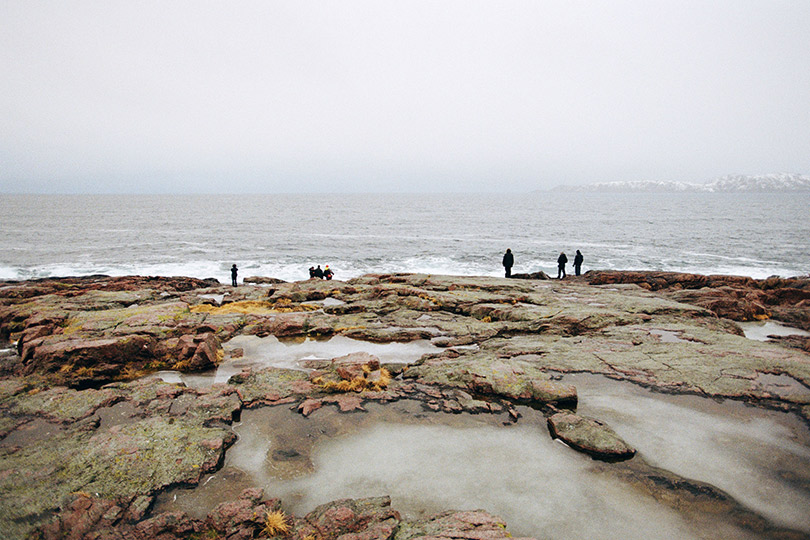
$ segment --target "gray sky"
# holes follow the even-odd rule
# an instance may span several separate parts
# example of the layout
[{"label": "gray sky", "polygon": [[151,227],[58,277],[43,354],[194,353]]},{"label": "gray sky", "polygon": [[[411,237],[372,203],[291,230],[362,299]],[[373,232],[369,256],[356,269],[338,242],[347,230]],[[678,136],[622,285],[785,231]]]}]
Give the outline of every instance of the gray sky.
[{"label": "gray sky", "polygon": [[810,3],[806,0],[607,1],[545,0],[489,2],[447,0],[240,2],[0,0],[0,192],[227,192],[524,191],[558,185],[624,180],[708,181],[724,174],[810,173]]}]

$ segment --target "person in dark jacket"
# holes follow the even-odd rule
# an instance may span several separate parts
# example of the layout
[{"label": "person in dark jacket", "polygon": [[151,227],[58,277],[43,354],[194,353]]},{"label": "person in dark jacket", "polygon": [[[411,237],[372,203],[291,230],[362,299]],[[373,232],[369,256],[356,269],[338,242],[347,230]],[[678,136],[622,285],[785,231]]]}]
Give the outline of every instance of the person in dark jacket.
[{"label": "person in dark jacket", "polygon": [[573,263],[576,277],[581,275],[581,266],[584,260],[584,258],[580,251],[581,250],[577,250]]},{"label": "person in dark jacket", "polygon": [[564,252],[561,252],[557,260],[558,264],[558,279],[562,279],[566,276],[565,265],[568,261],[568,260]]},{"label": "person in dark jacket", "polygon": [[324,275],[323,271],[320,266],[319,264],[316,269],[314,271],[314,277],[315,277],[319,279],[323,279]]},{"label": "person in dark jacket", "polygon": [[511,275],[511,269],[514,264],[514,257],[511,251],[511,249],[507,249],[503,257],[502,263],[504,267],[505,271],[505,277],[510,279]]},{"label": "person in dark jacket", "polygon": [[233,264],[231,268],[232,286],[237,286],[237,279],[238,269],[236,265],[237,264]]},{"label": "person in dark jacket", "polygon": [[309,276],[310,278],[314,278],[316,277],[315,272],[315,268],[311,266],[309,269]]},{"label": "person in dark jacket", "polygon": [[323,275],[326,280],[331,280],[333,276],[333,272],[332,271],[329,267],[327,264],[323,272]]}]

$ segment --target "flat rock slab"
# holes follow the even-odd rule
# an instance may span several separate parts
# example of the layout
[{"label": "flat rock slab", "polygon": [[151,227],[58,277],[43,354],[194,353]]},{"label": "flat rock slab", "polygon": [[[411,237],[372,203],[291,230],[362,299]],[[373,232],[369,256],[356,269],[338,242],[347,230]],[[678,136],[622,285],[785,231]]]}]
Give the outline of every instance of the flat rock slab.
[{"label": "flat rock slab", "polygon": [[632,458],[636,450],[625,442],[609,427],[598,420],[569,413],[561,412],[555,414],[548,418],[548,426],[553,437],[560,439],[573,448],[596,458],[610,460],[622,460]]}]

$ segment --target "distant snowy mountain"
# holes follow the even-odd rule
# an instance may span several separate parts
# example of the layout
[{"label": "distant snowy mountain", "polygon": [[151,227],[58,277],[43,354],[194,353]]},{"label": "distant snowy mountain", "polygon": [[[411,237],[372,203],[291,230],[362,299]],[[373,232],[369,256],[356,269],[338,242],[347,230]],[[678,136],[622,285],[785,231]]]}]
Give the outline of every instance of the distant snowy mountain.
[{"label": "distant snowy mountain", "polygon": [[570,186],[556,186],[552,191],[597,192],[801,192],[810,191],[810,176],[796,174],[782,173],[755,176],[735,175],[724,176],[708,183],[702,184],[662,181],[629,181]]},{"label": "distant snowy mountain", "polygon": [[763,192],[786,191],[791,192],[810,191],[810,177],[796,174],[770,174],[768,175],[753,176],[733,175],[725,176],[705,185],[707,191],[720,192]]}]

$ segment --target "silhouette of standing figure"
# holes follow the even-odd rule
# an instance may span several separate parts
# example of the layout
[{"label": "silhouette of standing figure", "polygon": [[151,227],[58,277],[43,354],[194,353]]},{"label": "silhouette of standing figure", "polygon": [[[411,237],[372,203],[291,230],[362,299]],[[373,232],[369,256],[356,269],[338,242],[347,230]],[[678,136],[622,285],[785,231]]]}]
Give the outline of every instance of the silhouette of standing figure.
[{"label": "silhouette of standing figure", "polygon": [[323,272],[323,277],[327,280],[331,280],[333,276],[333,273],[331,269],[330,269],[328,265],[327,264]]},{"label": "silhouette of standing figure", "polygon": [[573,263],[576,277],[581,275],[581,266],[584,260],[584,258],[580,251],[581,250],[576,250],[576,254]]},{"label": "silhouette of standing figure", "polygon": [[511,269],[514,264],[514,257],[511,251],[511,249],[507,249],[503,257],[502,263],[505,269],[505,277],[510,279],[511,275]]},{"label": "silhouette of standing figure", "polygon": [[237,264],[233,264],[231,268],[232,286],[237,286],[237,279],[238,269],[236,265]]},{"label": "silhouette of standing figure", "polygon": [[561,252],[557,260],[558,264],[558,279],[562,279],[566,276],[565,265],[568,261],[568,260],[564,252]]}]

